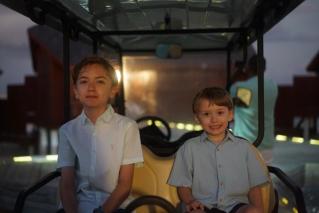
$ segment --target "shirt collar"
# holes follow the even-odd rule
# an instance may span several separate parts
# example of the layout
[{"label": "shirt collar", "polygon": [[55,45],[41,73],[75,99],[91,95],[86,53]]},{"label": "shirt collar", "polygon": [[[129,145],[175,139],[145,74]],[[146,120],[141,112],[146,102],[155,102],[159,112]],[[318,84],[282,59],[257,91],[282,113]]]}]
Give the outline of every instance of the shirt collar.
[{"label": "shirt collar", "polygon": [[[225,143],[227,141],[234,142],[235,140],[236,142],[235,137],[232,132],[228,129],[226,131],[226,136],[223,141],[222,143]],[[203,132],[200,137],[200,140],[201,142],[210,141],[208,137],[206,132]]]},{"label": "shirt collar", "polygon": [[226,139],[227,137],[230,141],[235,142],[236,140],[236,138],[231,130],[228,129],[227,132],[227,134]]},{"label": "shirt collar", "polygon": [[[105,122],[103,123],[107,123],[110,122],[113,114],[114,114],[114,110],[112,106],[110,105],[108,105],[107,109],[97,118],[97,122],[100,121]],[[83,109],[82,112],[80,116],[80,120],[82,125],[84,125],[88,123],[89,122],[90,122],[89,118],[86,115]]]}]

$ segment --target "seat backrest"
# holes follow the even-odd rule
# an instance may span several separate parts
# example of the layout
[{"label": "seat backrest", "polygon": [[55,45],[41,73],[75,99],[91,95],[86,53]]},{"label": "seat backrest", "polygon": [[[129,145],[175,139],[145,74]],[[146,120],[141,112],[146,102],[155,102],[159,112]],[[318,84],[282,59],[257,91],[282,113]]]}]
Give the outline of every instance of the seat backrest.
[{"label": "seat backrest", "polygon": [[181,137],[174,141],[168,141],[160,137],[151,135],[144,134],[141,134],[141,140],[142,144],[146,146],[148,148],[154,153],[158,156],[163,157],[168,157],[175,154],[179,147],[183,145],[183,143],[191,138],[199,136],[202,132],[203,131],[189,131],[191,132],[187,132],[181,136]]},{"label": "seat backrest", "polygon": [[158,137],[162,139],[166,139],[166,138],[163,132],[154,124],[152,124],[152,125],[144,127],[141,129],[140,130],[140,135],[146,135],[156,137]]},{"label": "seat backrest", "polygon": [[168,157],[174,155],[177,150],[178,150],[179,146],[179,144],[174,142],[170,142],[162,138],[154,136],[146,135],[141,135],[141,139],[142,145],[146,146],[151,152],[160,157]]},{"label": "seat backrest", "polygon": [[271,182],[262,186],[262,196],[264,208],[264,212],[266,213],[270,213],[274,211],[273,210],[275,206],[275,194],[272,182]]},{"label": "seat backrest", "polygon": [[[262,193],[262,197],[264,210],[265,213],[272,213],[275,206],[276,201],[275,190],[274,190],[272,181],[265,162],[260,153],[258,151],[257,157],[258,161],[260,161],[264,169],[264,170],[268,175],[269,182],[268,183],[263,185],[261,189]],[[256,150],[257,152],[257,149]]]},{"label": "seat backrest", "polygon": [[173,163],[174,159],[174,155],[167,157],[160,157],[152,153],[146,146],[142,145],[143,154],[144,158],[144,166],[136,166],[134,172],[134,177],[133,181],[132,194],[135,198],[144,195],[154,195],[159,196],[167,200],[176,206],[179,201],[177,194],[176,188],[171,186],[166,183],[170,173]]},{"label": "seat backrest", "polygon": [[[143,154],[144,158],[144,166],[135,166],[132,193],[133,197],[139,197],[145,195],[154,195],[159,196],[165,199],[170,202],[176,207],[180,201],[178,197],[176,188],[171,186],[167,184],[167,180],[169,176],[174,160],[174,155],[166,157],[160,157],[156,155],[151,151],[146,146],[142,145]],[[273,211],[275,204],[275,194],[272,182],[265,163],[263,159],[259,153],[258,155],[258,159],[262,164],[265,170],[269,177],[269,183],[262,185],[262,196],[264,207],[264,213],[270,213]]]}]

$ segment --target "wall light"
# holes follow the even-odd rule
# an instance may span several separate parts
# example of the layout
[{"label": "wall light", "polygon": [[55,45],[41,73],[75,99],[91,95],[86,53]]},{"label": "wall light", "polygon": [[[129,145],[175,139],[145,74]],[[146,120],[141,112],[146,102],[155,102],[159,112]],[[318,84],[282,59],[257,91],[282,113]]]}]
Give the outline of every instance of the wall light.
[{"label": "wall light", "polygon": [[176,128],[181,130],[185,128],[185,124],[183,123],[177,123]]},{"label": "wall light", "polygon": [[304,138],[300,137],[292,137],[292,142],[295,143],[303,143],[304,142]]},{"label": "wall light", "polygon": [[16,162],[32,162],[32,157],[30,156],[20,156],[18,157],[13,157],[13,161]]},{"label": "wall light", "polygon": [[287,141],[287,138],[289,138],[285,135],[276,135],[276,139],[277,141],[281,141],[282,142]]},{"label": "wall light", "polygon": [[310,144],[313,145],[319,145],[319,140],[317,139],[310,139]]}]

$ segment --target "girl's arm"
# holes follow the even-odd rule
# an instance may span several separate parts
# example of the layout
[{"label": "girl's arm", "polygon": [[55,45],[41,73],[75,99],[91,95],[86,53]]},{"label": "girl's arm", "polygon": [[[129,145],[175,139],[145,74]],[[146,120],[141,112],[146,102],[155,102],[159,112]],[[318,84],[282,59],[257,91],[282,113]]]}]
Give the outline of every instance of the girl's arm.
[{"label": "girl's arm", "polygon": [[250,204],[252,205],[256,208],[260,210],[260,212],[263,212],[263,204],[261,188],[260,186],[256,186],[252,188],[251,188],[248,193],[248,196]]},{"label": "girl's arm", "polygon": [[204,205],[195,199],[192,195],[191,188],[187,187],[177,187],[177,191],[180,198],[186,205],[186,210],[187,212],[191,212],[197,210],[204,210]]},{"label": "girl's arm", "polygon": [[118,183],[116,187],[110,196],[102,206],[104,213],[110,213],[117,209],[122,203],[129,195],[131,190],[133,180],[134,168],[134,164],[130,164],[126,165],[123,165],[120,167]]},{"label": "girl's arm", "polygon": [[75,183],[75,171],[74,167],[63,167],[61,170],[61,176],[60,181],[59,188],[61,199],[62,204],[65,212],[68,213],[76,213],[78,212],[77,205]]}]

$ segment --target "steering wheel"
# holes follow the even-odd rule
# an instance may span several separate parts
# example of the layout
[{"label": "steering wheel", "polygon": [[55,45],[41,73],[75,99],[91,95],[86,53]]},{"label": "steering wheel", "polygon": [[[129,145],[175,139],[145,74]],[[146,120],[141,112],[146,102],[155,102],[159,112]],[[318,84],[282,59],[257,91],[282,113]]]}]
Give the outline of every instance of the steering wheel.
[{"label": "steering wheel", "polygon": [[[155,116],[145,116],[136,120],[140,128],[140,131],[141,135],[148,135],[162,138],[168,141],[170,140],[171,136],[171,130],[168,123],[163,119],[159,117]],[[158,122],[164,126],[166,131],[164,132],[155,124]],[[150,125],[146,123],[149,121],[151,122]]]},{"label": "steering wheel", "polygon": [[169,213],[177,213],[177,211],[175,207],[168,201],[158,196],[148,195],[146,196],[142,196],[134,200],[130,203],[128,205],[125,209],[125,212],[127,213],[132,212],[139,207],[146,205],[153,205],[161,207]]}]

